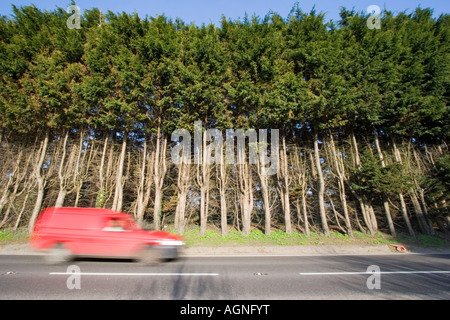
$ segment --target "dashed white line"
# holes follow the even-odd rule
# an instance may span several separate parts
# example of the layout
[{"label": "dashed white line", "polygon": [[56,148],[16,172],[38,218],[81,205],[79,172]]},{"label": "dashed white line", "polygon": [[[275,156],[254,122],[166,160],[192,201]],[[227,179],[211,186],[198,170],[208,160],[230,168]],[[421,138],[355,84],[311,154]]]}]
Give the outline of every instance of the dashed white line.
[{"label": "dashed white line", "polygon": [[216,273],[90,273],[82,272],[78,273],[58,272],[52,272],[48,274],[51,275],[64,275],[68,276],[76,274],[76,275],[87,276],[217,276],[220,274]]},{"label": "dashed white line", "polygon": [[[299,273],[300,275],[307,276],[329,275],[372,275],[375,273],[363,271],[365,272],[315,272]],[[381,271],[377,274],[445,274],[450,273],[450,271],[445,270],[429,271],[418,271],[412,270],[410,271]]]}]

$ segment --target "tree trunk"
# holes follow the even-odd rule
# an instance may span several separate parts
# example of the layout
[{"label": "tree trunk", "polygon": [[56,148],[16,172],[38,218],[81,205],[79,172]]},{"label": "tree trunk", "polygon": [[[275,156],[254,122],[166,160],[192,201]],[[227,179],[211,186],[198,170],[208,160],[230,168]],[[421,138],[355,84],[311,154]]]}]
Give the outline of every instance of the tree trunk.
[{"label": "tree trunk", "polygon": [[418,194],[419,192],[419,197],[421,206],[420,207],[422,208],[424,217],[425,217],[425,221],[427,222],[429,234],[431,235],[435,235],[434,228],[433,230],[433,225],[429,218],[427,205],[426,204],[424,192],[424,189],[423,189],[419,187],[417,189]]},{"label": "tree trunk", "polygon": [[150,198],[150,193],[152,185],[153,179],[153,172],[154,168],[153,163],[155,155],[154,149],[149,156],[147,149],[147,138],[145,138],[143,151],[142,158],[142,162],[140,170],[140,180],[138,188],[137,196],[136,213],[136,218],[138,222],[141,227],[143,224],[145,211],[146,211]]},{"label": "tree trunk", "polygon": [[336,171],[338,178],[339,195],[340,197],[341,203],[348,235],[353,237],[353,232],[350,220],[346,196],[345,183],[345,171],[343,162],[342,157],[338,156],[332,134],[330,133],[330,139],[333,156]]},{"label": "tree trunk", "polygon": [[411,201],[412,201],[419,225],[420,229],[424,234],[429,235],[435,235],[435,233],[429,220],[425,215],[421,207],[418,199],[413,189],[410,193]]},{"label": "tree trunk", "polygon": [[[200,235],[204,235],[206,232],[208,210],[208,204],[207,206],[209,191],[210,169],[208,156],[208,152],[206,142],[207,139],[206,134],[207,134],[206,129],[204,130],[198,124],[194,132],[194,139],[197,143],[198,150],[195,151],[199,159],[201,159],[197,164],[196,180],[198,185],[200,189],[200,211],[199,215],[200,221]],[[203,137],[201,143],[198,143],[199,137]]]},{"label": "tree trunk", "polygon": [[162,190],[165,176],[167,168],[166,159],[166,150],[167,140],[161,132],[161,118],[159,120],[156,137],[155,161],[154,164],[154,181],[155,189],[154,202],[154,206],[153,221],[155,230],[161,230],[162,201]]},{"label": "tree trunk", "polygon": [[[0,224],[0,229],[7,224],[10,213],[17,206],[16,200],[24,193],[26,194],[25,199],[22,204],[22,209],[21,213],[23,213],[26,204],[30,194],[33,184],[33,177],[29,175],[29,166],[32,161],[33,157],[33,151],[29,153],[29,154],[24,164],[21,160],[22,159],[23,151],[21,147],[18,155],[15,167],[11,176],[5,188],[8,190],[10,187],[10,182],[14,185],[13,190],[11,194],[7,197],[8,205],[7,209],[3,218]],[[14,231],[18,226],[20,222],[21,215],[18,216],[14,227]],[[15,179],[12,183],[10,179]],[[19,192],[19,187],[21,189]],[[3,204],[3,199],[1,201]]]},{"label": "tree trunk", "polygon": [[125,159],[127,144],[127,133],[124,133],[121,151],[118,162],[116,176],[116,181],[114,197],[112,208],[112,210],[119,211],[123,210],[122,209],[123,199],[123,190],[124,180],[125,180],[123,175]]},{"label": "tree trunk", "polygon": [[325,207],[324,197],[325,189],[325,183],[322,170],[320,159],[318,143],[318,134],[316,130],[314,133],[314,158],[318,179],[318,201],[320,217],[321,218],[322,230],[327,237],[330,233],[327,221],[327,217]]},{"label": "tree trunk", "polygon": [[25,198],[23,202],[21,210],[18,215],[14,226],[14,230],[17,230],[21,221],[21,219],[25,210],[28,200],[29,197],[29,193],[26,193]]},{"label": "tree trunk", "polygon": [[351,138],[353,150],[354,159],[355,167],[360,168],[361,166],[360,158],[359,154],[359,150],[355,134],[354,135],[353,129],[351,133]]},{"label": "tree trunk", "polygon": [[[391,235],[395,237],[396,233],[391,214],[389,205],[388,200],[385,196],[383,200],[383,205],[389,230]],[[380,161],[381,161],[382,167],[385,167],[384,156],[383,156],[379,142],[378,135],[376,131],[377,130],[374,130],[374,134],[375,144]]]},{"label": "tree trunk", "polygon": [[221,218],[221,230],[222,238],[228,234],[227,217],[227,212],[226,191],[226,187],[228,179],[227,174],[227,165],[222,151],[219,163],[216,167],[218,172],[217,173],[217,179],[219,190],[220,196]]},{"label": "tree trunk", "polygon": [[154,202],[154,214],[153,218],[154,228],[156,230],[161,230],[161,226],[162,208],[162,189],[158,187],[155,187]]},{"label": "tree trunk", "polygon": [[305,232],[308,237],[310,237],[310,231],[308,217],[307,211],[306,194],[306,190],[303,186],[302,191],[302,211],[303,215]]},{"label": "tree trunk", "polygon": [[[13,172],[9,177],[7,183],[3,187],[3,191],[2,195],[0,199],[0,215],[3,211],[4,207],[8,204],[8,207],[2,220],[0,223],[0,229],[6,224],[9,217],[10,209],[15,199],[20,182],[21,178],[15,178],[18,176],[18,172],[20,168],[20,164],[24,150],[20,150],[14,167]],[[10,189],[12,185],[14,186],[12,196],[10,192]]]},{"label": "tree trunk", "polygon": [[58,175],[59,181],[59,191],[56,202],[54,206],[57,208],[62,207],[64,203],[65,197],[67,193],[66,189],[64,173],[65,169],[64,167],[66,155],[67,142],[68,138],[69,132],[67,129],[64,138],[62,150],[61,155],[61,159],[59,165]]},{"label": "tree trunk", "polygon": [[78,207],[81,191],[83,186],[83,182],[87,180],[90,175],[90,169],[92,162],[93,157],[96,152],[95,141],[92,141],[89,152],[88,153],[89,145],[89,138],[86,142],[84,148],[84,152],[82,152],[83,148],[84,140],[84,130],[80,132],[80,141],[79,143],[77,160],[75,161],[75,165],[73,181],[74,188],[73,191],[76,192],[75,198],[74,207]]},{"label": "tree trunk", "polygon": [[[407,227],[409,233],[412,237],[416,238],[416,236],[411,224],[408,214],[406,205],[403,194],[399,192],[398,196],[399,196],[400,205],[403,218]],[[398,149],[394,138],[392,138],[393,147],[394,151],[394,155],[396,162],[402,164],[402,160],[401,155],[399,149]]]},{"label": "tree trunk", "polygon": [[206,188],[208,188],[204,185],[202,185],[200,189],[200,235],[205,235],[206,231],[207,221],[206,199],[207,192]]},{"label": "tree trunk", "polygon": [[136,202],[134,215],[139,225],[143,226],[143,217],[145,212],[144,201],[144,195],[145,191],[144,189],[146,177],[147,153],[147,140],[148,139],[144,138],[144,143],[143,147],[141,164],[139,168],[139,181],[136,199]]},{"label": "tree trunk", "polygon": [[268,175],[263,174],[262,169],[262,165],[260,155],[257,158],[257,172],[260,183],[261,190],[264,210],[264,232],[266,235],[270,235],[271,231],[271,215],[269,199],[268,180]]},{"label": "tree trunk", "polygon": [[41,145],[39,157],[34,170],[34,175],[36,179],[37,185],[37,195],[35,203],[28,226],[28,232],[31,234],[33,231],[36,220],[41,210],[42,204],[44,197],[45,188],[46,182],[45,178],[42,174],[42,168],[45,160],[49,139],[49,132],[47,131],[45,135],[44,139]]},{"label": "tree trunk", "polygon": [[409,233],[412,237],[416,238],[416,236],[411,224],[410,219],[409,219],[407,210],[406,205],[403,194],[401,193],[399,193],[399,198],[401,209],[402,215],[404,219]]},{"label": "tree trunk", "polygon": [[63,207],[65,198],[67,194],[67,190],[61,188],[58,194],[57,199],[55,203],[54,207],[57,208]]},{"label": "tree trunk", "polygon": [[372,211],[373,213],[373,208],[371,205],[365,204],[364,205],[363,201],[360,201],[361,210],[362,212],[364,221],[366,225],[369,229],[369,233],[372,235],[375,235],[377,230],[374,224],[374,221],[376,224],[376,219],[374,220],[371,214]]},{"label": "tree trunk", "polygon": [[245,161],[245,149],[238,148],[238,165],[238,179],[240,194],[240,201],[242,220],[242,233],[245,235],[249,235],[251,231],[251,215],[253,207],[252,181],[250,164]]},{"label": "tree trunk", "polygon": [[278,168],[277,172],[278,184],[278,188],[280,195],[284,214],[285,228],[286,233],[290,234],[292,233],[291,216],[290,208],[289,189],[289,178],[287,154],[287,149],[285,139],[283,135],[282,143],[282,147],[280,151],[280,159]]},{"label": "tree trunk", "polygon": [[179,234],[184,234],[185,223],[186,201],[190,186],[190,165],[187,161],[187,157],[184,158],[178,166],[178,178],[177,182],[178,192],[178,198],[175,217],[175,228]]},{"label": "tree trunk", "polygon": [[[428,235],[435,235],[432,223],[428,217],[428,211],[425,199],[424,189],[420,185],[416,177],[424,176],[422,160],[423,161],[414,148],[411,148],[411,144],[408,144],[409,149],[412,149],[412,153],[417,167],[413,168],[414,172],[413,179],[414,180],[415,190],[414,189],[410,191],[410,195],[414,208],[415,213],[418,220],[420,231]],[[407,164],[412,165],[412,160],[407,160]],[[428,153],[427,148],[425,144],[425,152]],[[419,195],[419,199],[417,198],[417,194]],[[409,151],[408,154],[412,154]]]},{"label": "tree trunk", "polygon": [[[371,204],[367,203],[367,200],[361,196],[355,191],[353,189],[350,184],[349,188],[352,193],[358,201],[362,216],[363,216],[363,220],[371,235],[375,235],[378,229],[377,223],[374,213],[372,218],[371,212],[373,212],[373,208]],[[359,150],[357,142],[356,137],[353,131],[351,133],[351,143],[353,150],[353,160],[356,168],[361,170],[361,163],[359,155]],[[356,210],[355,211],[355,215],[358,222],[359,223]]]},{"label": "tree trunk", "polygon": [[96,208],[100,208],[104,207],[106,196],[105,178],[104,175],[104,166],[106,157],[109,138],[108,135],[105,139],[102,154],[99,170],[99,189],[97,194],[96,203]]},{"label": "tree trunk", "polygon": [[295,168],[294,173],[296,180],[296,185],[300,190],[296,200],[297,204],[298,220],[303,223],[303,229],[308,238],[310,235],[307,207],[306,200],[306,170],[307,172],[306,164],[306,160],[301,159],[307,156],[304,154],[302,155],[301,149],[297,146],[295,146],[291,155],[291,165]]},{"label": "tree trunk", "polygon": [[[4,207],[8,202],[8,200],[10,193],[9,189],[12,182],[13,176],[10,176],[6,185],[2,196],[0,200],[0,215],[2,212]],[[0,228],[1,228],[5,225],[9,215],[9,211],[8,209],[0,223]]]},{"label": "tree trunk", "polygon": [[309,237],[310,235],[310,231],[307,211],[306,194],[306,167],[305,162],[301,160],[301,156],[300,152],[301,152],[298,148],[294,148],[292,164],[295,166],[297,174],[297,184],[300,189],[301,205],[297,204],[298,211],[300,209],[299,215],[299,219],[302,218],[304,227],[305,234]]}]

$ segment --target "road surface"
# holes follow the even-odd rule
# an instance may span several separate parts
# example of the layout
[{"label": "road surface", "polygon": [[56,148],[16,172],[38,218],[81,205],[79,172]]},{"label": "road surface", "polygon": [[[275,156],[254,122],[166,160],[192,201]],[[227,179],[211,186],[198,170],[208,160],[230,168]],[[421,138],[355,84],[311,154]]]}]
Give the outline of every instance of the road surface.
[{"label": "road surface", "polygon": [[233,300],[354,299],[450,299],[450,254],[388,254],[386,255],[335,255],[313,256],[192,256],[156,266],[145,267],[131,261],[115,260],[77,260],[65,265],[54,266],[45,264],[41,255],[0,255],[0,299],[102,299]]}]

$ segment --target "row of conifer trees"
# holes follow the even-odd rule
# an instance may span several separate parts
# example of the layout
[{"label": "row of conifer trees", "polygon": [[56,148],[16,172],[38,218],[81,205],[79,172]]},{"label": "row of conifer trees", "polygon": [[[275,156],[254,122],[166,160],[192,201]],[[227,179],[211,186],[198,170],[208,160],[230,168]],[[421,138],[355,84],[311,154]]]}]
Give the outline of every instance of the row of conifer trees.
[{"label": "row of conifer trees", "polygon": [[[373,234],[379,231],[391,233],[404,232],[414,236],[420,233],[432,235],[438,228],[444,231],[450,228],[448,209],[450,176],[449,134],[450,20],[447,14],[434,19],[431,9],[416,9],[412,14],[383,11],[380,29],[368,29],[366,14],[341,8],[340,21],[325,21],[323,13],[304,12],[296,5],[286,18],[272,12],[264,17],[246,17],[240,20],[222,19],[220,26],[189,24],[162,16],[141,18],[136,14],[110,12],[104,15],[97,9],[83,11],[79,29],[67,27],[68,13],[62,8],[52,11],[43,11],[34,6],[13,7],[14,15],[0,18],[0,228],[27,226],[32,229],[40,210],[52,206],[104,207],[133,213],[139,222],[160,229],[171,226],[181,233],[188,227],[198,225],[202,234],[209,228],[219,228],[225,236],[231,227],[247,234],[256,227],[267,234],[276,229],[309,234],[314,231],[329,235],[331,229],[350,235],[357,231]],[[267,129],[268,139],[278,130],[278,151],[259,145],[257,162],[248,162],[252,142],[246,142],[244,152],[234,155],[248,160],[226,164],[225,157],[206,151],[214,139],[206,136],[207,129],[219,129],[226,152],[226,131]],[[179,142],[171,140],[175,129],[186,129],[193,134],[195,120],[202,123],[202,151],[199,162],[174,164],[171,154]],[[262,156],[276,155],[278,162],[276,173],[264,175]],[[216,159],[215,164],[207,164],[213,154]]]}]

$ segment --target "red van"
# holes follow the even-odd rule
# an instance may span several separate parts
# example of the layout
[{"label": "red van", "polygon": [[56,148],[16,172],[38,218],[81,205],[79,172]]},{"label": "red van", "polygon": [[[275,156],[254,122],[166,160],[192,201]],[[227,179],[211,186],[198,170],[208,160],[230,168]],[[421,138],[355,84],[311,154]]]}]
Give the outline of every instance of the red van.
[{"label": "red van", "polygon": [[80,256],[85,257],[116,257],[137,259],[146,264],[150,264],[166,259],[174,259],[178,257],[180,250],[184,245],[182,238],[176,235],[159,231],[145,231],[127,214],[106,209],[88,208],[49,208],[42,211],[37,220],[30,242],[31,246],[37,250],[47,252],[47,261],[54,263],[58,263],[67,261],[74,257]]}]

